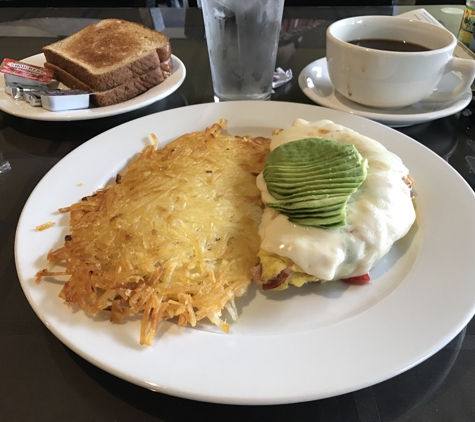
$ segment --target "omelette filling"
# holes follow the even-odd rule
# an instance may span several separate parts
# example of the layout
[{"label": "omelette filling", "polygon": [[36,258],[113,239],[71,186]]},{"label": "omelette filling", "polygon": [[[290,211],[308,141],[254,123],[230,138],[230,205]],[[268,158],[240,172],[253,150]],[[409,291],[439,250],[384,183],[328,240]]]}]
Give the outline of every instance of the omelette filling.
[{"label": "omelette filling", "polygon": [[[399,158],[378,142],[328,120],[309,122],[298,119],[292,126],[277,133],[272,139],[271,150],[264,171],[257,177],[257,185],[260,189],[265,208],[259,231],[261,242],[259,254],[260,264],[252,269],[253,279],[266,290],[283,290],[291,284],[299,287],[308,282],[317,281],[323,282],[341,279],[369,281],[368,271],[390,250],[394,242],[406,235],[415,220],[415,213],[411,190],[412,180],[407,169]],[[277,152],[279,160],[272,158]]]},{"label": "omelette filling", "polygon": [[122,322],[126,316],[141,314],[140,344],[151,345],[159,321],[176,318],[180,326],[195,326],[198,321],[208,319],[227,333],[230,327],[221,314],[225,308],[233,320],[237,318],[235,299],[245,295],[251,280],[249,268],[255,265],[260,242],[258,230],[263,208],[255,177],[263,170],[265,158],[269,151],[270,140],[266,138],[234,137],[224,132],[224,124],[220,123],[206,129],[205,133],[197,132],[182,136],[158,151],[154,145],[146,147],[115,184],[99,190],[92,195],[60,211],[70,213],[70,234],[66,236],[64,246],[47,254],[51,264],[66,263],[65,272],[56,272],[45,269],[37,273],[37,281],[49,276],[68,275],[69,279],[63,286],[59,296],[71,306],[76,305],[91,316],[103,310],[109,311],[111,322]]}]

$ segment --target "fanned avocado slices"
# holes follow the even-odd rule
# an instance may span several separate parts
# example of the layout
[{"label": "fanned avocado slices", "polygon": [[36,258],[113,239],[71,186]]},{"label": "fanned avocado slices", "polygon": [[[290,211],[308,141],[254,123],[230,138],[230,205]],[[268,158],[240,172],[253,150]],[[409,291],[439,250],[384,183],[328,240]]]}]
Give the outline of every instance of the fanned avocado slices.
[{"label": "fanned avocado slices", "polygon": [[367,161],[361,157],[354,145],[345,144],[321,138],[307,138],[283,144],[273,150],[267,158],[263,174],[269,193],[278,200],[265,204],[287,216],[291,222],[305,226],[311,226],[325,228],[336,228],[346,224],[346,206],[351,195],[358,189],[365,179],[367,174]]},{"label": "fanned avocado slices", "polygon": [[270,202],[268,206],[275,209],[290,210],[300,210],[304,209],[309,210],[326,210],[333,207],[337,206],[341,207],[343,205],[347,202],[347,196],[338,196],[336,197],[326,198],[322,198],[314,200],[300,201],[282,201],[282,200],[271,203]]}]

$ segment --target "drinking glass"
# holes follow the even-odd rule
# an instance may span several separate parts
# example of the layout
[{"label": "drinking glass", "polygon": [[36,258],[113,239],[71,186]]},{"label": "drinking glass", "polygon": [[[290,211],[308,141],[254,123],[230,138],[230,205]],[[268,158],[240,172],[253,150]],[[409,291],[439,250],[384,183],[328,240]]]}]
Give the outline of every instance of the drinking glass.
[{"label": "drinking glass", "polygon": [[215,101],[236,100],[265,100],[270,98],[283,11],[284,0],[202,0],[202,6],[212,77]]}]

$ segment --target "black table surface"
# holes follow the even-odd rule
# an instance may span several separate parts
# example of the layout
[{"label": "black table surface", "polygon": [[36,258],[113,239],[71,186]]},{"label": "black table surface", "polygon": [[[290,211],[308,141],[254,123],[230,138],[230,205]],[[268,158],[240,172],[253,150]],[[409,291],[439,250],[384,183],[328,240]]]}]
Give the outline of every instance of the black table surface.
[{"label": "black table surface", "polygon": [[[0,111],[0,150],[11,165],[11,170],[0,176],[0,421],[185,421],[193,420],[229,421],[475,421],[475,324],[473,320],[444,348],[424,362],[402,374],[379,384],[355,392],[321,400],[284,405],[260,406],[241,406],[204,403],[152,392],[110,375],[81,358],[55,338],[34,313],[22,291],[15,266],[14,251],[15,229],[22,209],[31,192],[46,172],[67,154],[92,137],[118,125],[146,115],[169,109],[213,101],[212,85],[201,14],[199,9],[134,9],[0,8],[0,58],[20,59],[39,53],[42,46],[66,36],[68,29],[92,19],[119,17],[156,27],[170,36],[174,54],[184,62],[188,72],[183,85],[169,97],[136,111],[96,120],[69,122],[47,122],[22,119]],[[293,69],[294,79],[276,91],[271,100],[313,104],[298,87],[297,76],[306,64],[325,55],[325,29],[333,21],[347,16],[367,14],[394,14],[393,7],[363,7],[345,8],[315,7],[311,8],[287,8],[283,14],[288,23],[300,19],[300,29],[282,38],[277,65]],[[461,112],[438,120],[398,129],[442,156],[475,188],[475,177],[465,157],[474,155],[475,128],[474,103]],[[42,28],[40,32],[30,28]]]}]

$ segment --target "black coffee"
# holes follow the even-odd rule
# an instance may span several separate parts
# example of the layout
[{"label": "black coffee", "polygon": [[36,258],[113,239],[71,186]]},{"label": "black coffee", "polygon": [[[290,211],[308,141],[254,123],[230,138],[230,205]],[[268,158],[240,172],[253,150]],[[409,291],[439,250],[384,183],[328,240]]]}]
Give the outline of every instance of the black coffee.
[{"label": "black coffee", "polygon": [[415,52],[430,51],[430,49],[421,45],[409,42],[397,40],[383,39],[358,39],[360,40],[347,41],[351,44],[367,48],[390,51],[399,52]]}]

